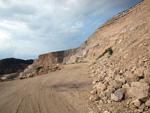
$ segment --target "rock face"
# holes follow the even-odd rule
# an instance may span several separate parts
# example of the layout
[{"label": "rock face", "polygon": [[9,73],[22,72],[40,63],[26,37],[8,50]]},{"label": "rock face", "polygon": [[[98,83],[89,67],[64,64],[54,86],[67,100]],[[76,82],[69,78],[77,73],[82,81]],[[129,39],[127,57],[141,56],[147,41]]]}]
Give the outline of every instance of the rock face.
[{"label": "rock face", "polygon": [[74,54],[75,54],[76,50],[68,50],[64,51],[52,52],[47,54],[43,54],[38,57],[39,58],[34,61],[33,65],[44,66],[49,66],[50,64],[65,63],[66,63],[67,60]]},{"label": "rock face", "polygon": [[39,55],[38,59],[34,60],[33,64],[28,66],[24,71],[23,73],[20,73],[19,78],[29,77],[30,76],[34,76],[36,75],[49,73],[51,71],[55,69],[51,69],[57,67],[56,64],[61,64],[66,63],[71,56],[76,53],[76,52],[75,48],[74,50],[69,50],[63,51],[53,52],[46,54]]}]

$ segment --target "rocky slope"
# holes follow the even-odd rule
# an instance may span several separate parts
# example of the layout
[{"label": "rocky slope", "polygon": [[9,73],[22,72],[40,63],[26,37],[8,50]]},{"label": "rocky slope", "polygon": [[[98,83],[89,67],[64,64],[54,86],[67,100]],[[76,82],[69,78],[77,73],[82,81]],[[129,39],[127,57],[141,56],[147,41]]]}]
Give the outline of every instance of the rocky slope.
[{"label": "rocky slope", "polygon": [[19,75],[17,74],[16,73],[20,73],[19,72],[24,70],[27,66],[33,63],[33,60],[24,60],[12,58],[6,58],[8,59],[4,59],[0,60],[0,77],[1,77],[7,74],[8,76],[8,74],[11,75],[13,74],[11,73],[15,73],[16,74],[13,76],[15,76]]},{"label": "rocky slope", "polygon": [[[150,112],[150,81],[150,6],[150,0],[145,0],[140,3],[132,8],[126,11],[128,13],[118,18],[120,14],[116,16],[109,20],[101,26],[99,28],[88,40],[87,43],[91,44],[98,40],[100,46],[95,47],[90,49],[87,55],[88,58],[94,60],[90,65],[91,72],[94,79],[93,84],[93,90],[91,91],[91,95],[90,100],[96,102],[98,107],[99,111],[106,113],[127,112],[127,113],[132,112],[136,113],[145,112]],[[121,13],[122,14],[125,12]]]}]

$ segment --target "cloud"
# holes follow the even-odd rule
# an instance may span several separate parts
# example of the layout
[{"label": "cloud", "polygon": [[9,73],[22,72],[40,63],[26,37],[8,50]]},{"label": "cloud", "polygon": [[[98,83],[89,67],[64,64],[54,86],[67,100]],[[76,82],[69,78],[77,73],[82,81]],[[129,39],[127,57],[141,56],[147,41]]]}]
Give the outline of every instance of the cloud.
[{"label": "cloud", "polygon": [[56,0],[28,0],[24,1],[16,0],[1,0],[0,3],[0,59],[8,57],[14,57],[27,59],[30,58],[37,58],[39,54],[55,51],[69,49],[78,47],[84,41],[96,30],[98,26],[111,17],[120,12],[136,4],[142,0],[133,0],[135,1],[127,0],[96,0]]}]

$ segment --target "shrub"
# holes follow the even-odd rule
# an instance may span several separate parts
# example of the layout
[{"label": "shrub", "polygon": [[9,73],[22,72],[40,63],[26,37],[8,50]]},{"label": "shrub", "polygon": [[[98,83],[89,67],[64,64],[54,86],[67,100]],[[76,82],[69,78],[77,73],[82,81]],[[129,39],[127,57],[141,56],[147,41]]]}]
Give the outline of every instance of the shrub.
[{"label": "shrub", "polygon": [[109,55],[112,55],[113,53],[113,51],[111,47],[109,47],[109,48],[105,50],[106,51],[102,53],[97,59],[101,58],[103,56],[107,53],[109,52]]},{"label": "shrub", "polygon": [[107,53],[108,51],[110,56],[111,55],[113,54],[113,51],[111,47],[107,49]]},{"label": "shrub", "polygon": [[39,67],[37,67],[36,69],[37,73],[41,68],[44,68],[41,66]]}]

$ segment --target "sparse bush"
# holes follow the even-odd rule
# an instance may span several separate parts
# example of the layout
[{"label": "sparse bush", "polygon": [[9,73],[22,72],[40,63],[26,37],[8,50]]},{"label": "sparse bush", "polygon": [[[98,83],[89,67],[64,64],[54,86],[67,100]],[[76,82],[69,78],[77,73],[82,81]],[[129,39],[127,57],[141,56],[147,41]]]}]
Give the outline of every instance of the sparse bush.
[{"label": "sparse bush", "polygon": [[37,67],[36,69],[37,73],[41,68],[44,68],[41,66],[39,67]]},{"label": "sparse bush", "polygon": [[113,51],[111,47],[107,49],[106,48],[105,52],[100,55],[97,59],[101,58],[103,56],[107,53],[109,52],[109,55],[112,55],[113,53]]},{"label": "sparse bush", "polygon": [[113,51],[111,47],[107,49],[107,53],[108,51],[110,56],[111,55],[113,54]]}]

